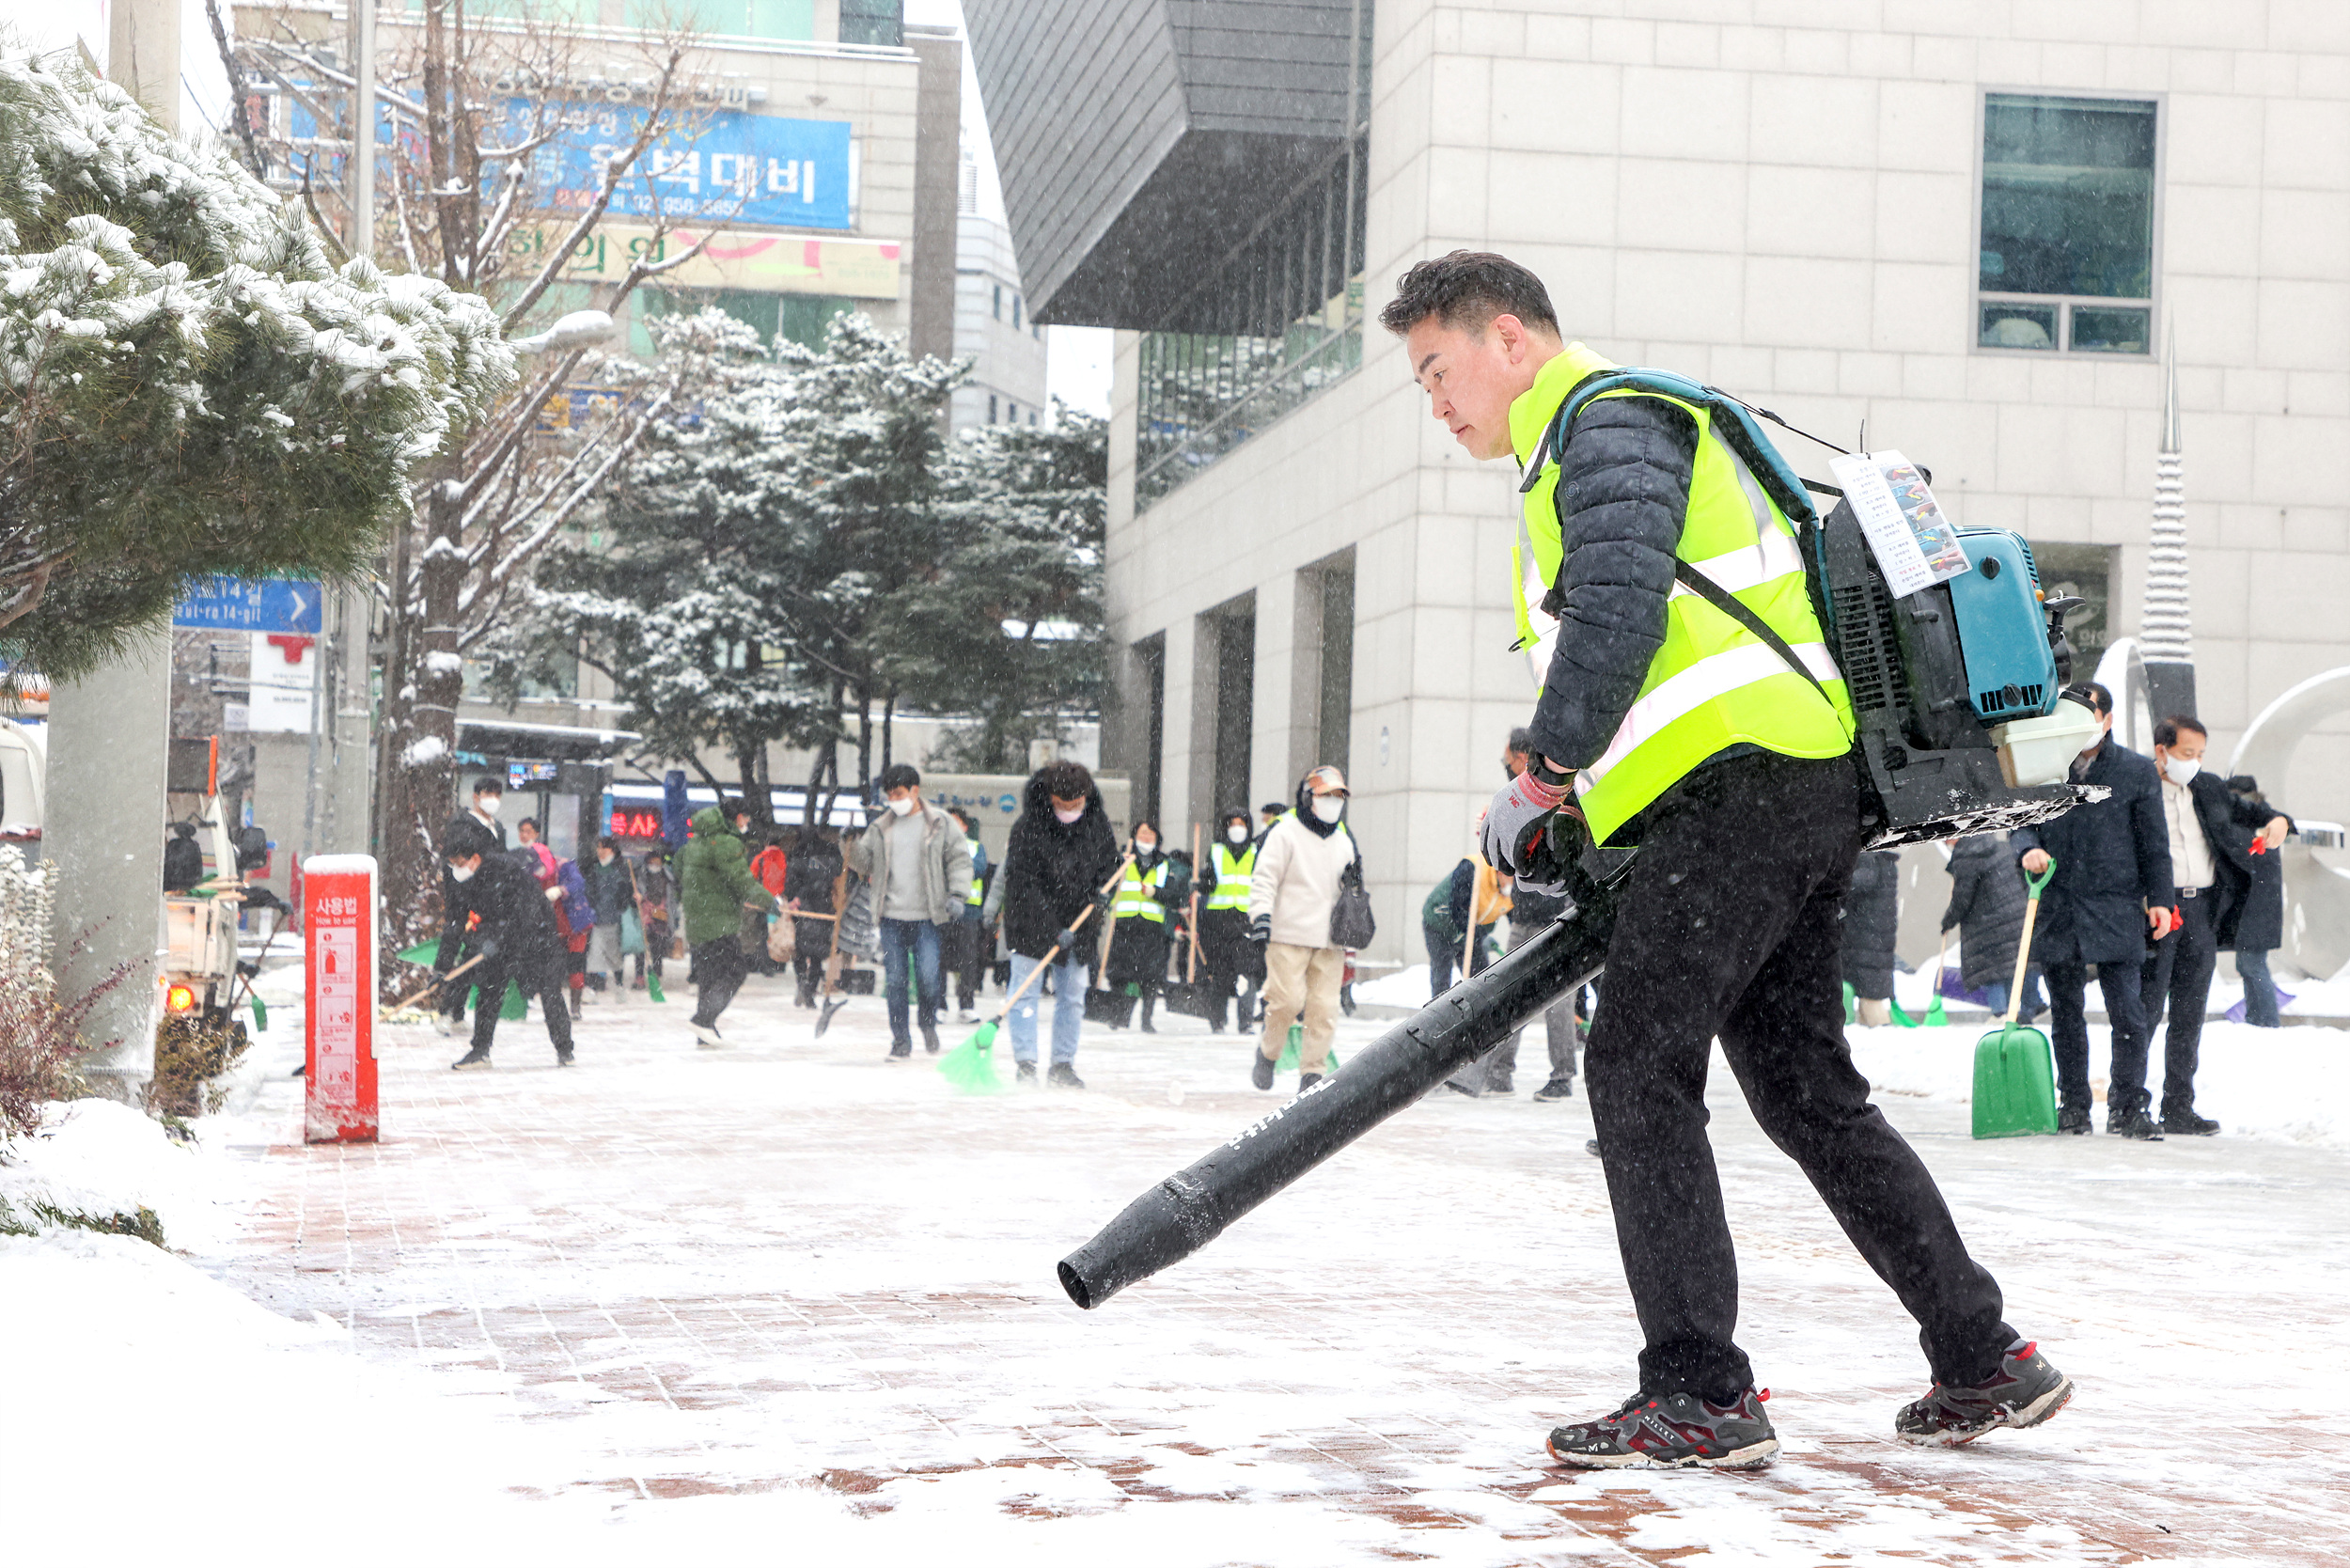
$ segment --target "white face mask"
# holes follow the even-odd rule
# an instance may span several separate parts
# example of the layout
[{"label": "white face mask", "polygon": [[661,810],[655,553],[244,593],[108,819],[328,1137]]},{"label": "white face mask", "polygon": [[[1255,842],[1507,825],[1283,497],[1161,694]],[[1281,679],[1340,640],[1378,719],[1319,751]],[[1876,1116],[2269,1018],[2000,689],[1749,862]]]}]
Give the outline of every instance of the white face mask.
[{"label": "white face mask", "polygon": [[1340,820],[1345,808],[1345,797],[1330,794],[1314,796],[1311,808],[1317,819],[1326,823],[1335,823]]},{"label": "white face mask", "polygon": [[1236,845],[1246,842],[1250,836],[1248,828],[1244,823],[1233,823],[1227,828],[1227,838],[1230,842]]},{"label": "white face mask", "polygon": [[1072,809],[1053,808],[1056,821],[1065,825],[1073,824],[1081,819],[1085,811],[1085,808],[1081,806]]},{"label": "white face mask", "polygon": [[1147,855],[1153,852],[1157,847],[1157,840],[1138,838],[1135,841],[1135,846],[1138,854]]},{"label": "white face mask", "polygon": [[2200,760],[2182,759],[2174,755],[2168,758],[2164,764],[2164,770],[2170,781],[2182,787],[2186,786],[2199,774],[2201,766]]},{"label": "white face mask", "polygon": [[462,884],[470,880],[478,869],[478,865],[464,867],[453,866],[449,867],[450,874],[455,881]]},{"label": "white face mask", "polygon": [[887,801],[889,811],[900,817],[904,817],[913,810],[916,803],[910,794]]}]

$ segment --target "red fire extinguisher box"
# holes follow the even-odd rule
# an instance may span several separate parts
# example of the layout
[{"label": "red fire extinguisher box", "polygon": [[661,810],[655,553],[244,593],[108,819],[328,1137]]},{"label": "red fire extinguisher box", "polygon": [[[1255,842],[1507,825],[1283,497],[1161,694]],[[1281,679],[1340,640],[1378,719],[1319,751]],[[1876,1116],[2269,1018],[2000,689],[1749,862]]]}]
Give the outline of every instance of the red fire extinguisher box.
[{"label": "red fire extinguisher box", "polygon": [[367,855],[315,855],[303,862],[306,951],[306,1141],[373,1142],[379,1131],[378,1089],[373,1030],[377,973],[377,864]]}]

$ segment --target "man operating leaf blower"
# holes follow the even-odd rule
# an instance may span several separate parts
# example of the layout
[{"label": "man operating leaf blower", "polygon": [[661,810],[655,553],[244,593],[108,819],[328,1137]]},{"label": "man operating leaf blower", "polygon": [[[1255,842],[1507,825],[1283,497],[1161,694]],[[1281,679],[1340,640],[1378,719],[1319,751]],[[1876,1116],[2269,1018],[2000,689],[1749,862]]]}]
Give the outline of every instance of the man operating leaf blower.
[{"label": "man operating leaf blower", "polygon": [[1541,280],[1501,256],[1458,252],[1412,267],[1384,312],[1437,417],[1475,460],[1515,458],[1525,469],[1527,529],[1559,634],[1529,729],[1540,755],[1490,806],[1483,831],[1486,858],[1540,891],[1564,886],[1564,863],[1589,843],[1637,846],[1607,949],[1605,997],[1589,1040],[1585,1072],[1629,1286],[1645,1337],[1636,1392],[1610,1414],[1554,1430],[1549,1451],[1572,1467],[1761,1466],[1779,1448],[1736,1328],[1737,1275],[1702,1103],[1711,1044],[1717,1036],[1760,1125],[1808,1176],[1854,1244],[1919,1323],[1935,1386],[1894,1417],[1899,1437],[1941,1446],[2047,1420],[2069,1398],[2072,1385],[2003,1321],[2000,1288],[1972,1258],[1926,1168],[1873,1106],[1843,1041],[1837,911],[1866,838],[1847,688],[1826,647],[1788,519],[1700,403],[1636,387],[1591,397],[1562,421],[1571,390],[1611,364],[1580,343],[1564,343]]}]

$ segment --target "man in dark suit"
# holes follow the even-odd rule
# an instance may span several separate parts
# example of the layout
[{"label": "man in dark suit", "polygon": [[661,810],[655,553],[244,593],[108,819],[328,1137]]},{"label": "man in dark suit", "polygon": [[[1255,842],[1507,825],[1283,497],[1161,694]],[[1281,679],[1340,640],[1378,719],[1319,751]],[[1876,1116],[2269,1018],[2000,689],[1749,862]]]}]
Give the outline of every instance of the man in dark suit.
[{"label": "man in dark suit", "polygon": [[2043,895],[2032,949],[2047,981],[2060,1093],[2059,1132],[2086,1135],[2092,1128],[2085,998],[2089,965],[2096,965],[2110,1024],[2111,1058],[2107,1132],[2157,1141],[2163,1133],[2149,1112],[2145,1081],[2150,1037],[2144,1011],[2141,970],[2149,940],[2166,936],[2173,924],[2174,884],[2158,778],[2154,763],[2110,740],[2113,698],[2104,686],[2092,682],[2070,687],[2064,694],[2097,713],[2105,733],[2071,765],[2072,782],[2107,788],[2108,797],[2010,837],[2024,870],[2037,876],[2054,861],[2057,871]]},{"label": "man in dark suit", "polygon": [[2175,928],[2142,964],[2142,992],[2150,1032],[2169,1011],[2161,1124],[2166,1133],[2211,1137],[2220,1126],[2194,1109],[2194,1080],[2199,1061],[2201,1030],[2217,953],[2232,938],[2257,874],[2256,853],[2272,856],[2293,826],[2288,819],[2232,793],[2219,776],[2201,771],[2208,734],[2194,717],[2178,715],[2161,721],[2154,729],[2154,755],[2177,892]]}]

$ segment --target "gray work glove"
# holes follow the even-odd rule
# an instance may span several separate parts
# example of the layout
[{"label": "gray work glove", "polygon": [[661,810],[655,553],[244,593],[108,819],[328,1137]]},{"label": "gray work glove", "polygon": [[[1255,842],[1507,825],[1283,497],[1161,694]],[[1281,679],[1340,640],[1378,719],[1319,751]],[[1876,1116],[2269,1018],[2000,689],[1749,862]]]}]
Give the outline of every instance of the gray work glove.
[{"label": "gray work glove", "polygon": [[1250,941],[1260,946],[1263,946],[1269,943],[1271,922],[1270,914],[1260,914],[1251,920],[1247,934]]},{"label": "gray work glove", "polygon": [[1480,824],[1480,850],[1489,864],[1512,877],[1520,887],[1539,895],[1563,897],[1568,871],[1589,836],[1578,808],[1572,802],[1572,785],[1547,786],[1529,772],[1519,776],[1495,796]]}]

